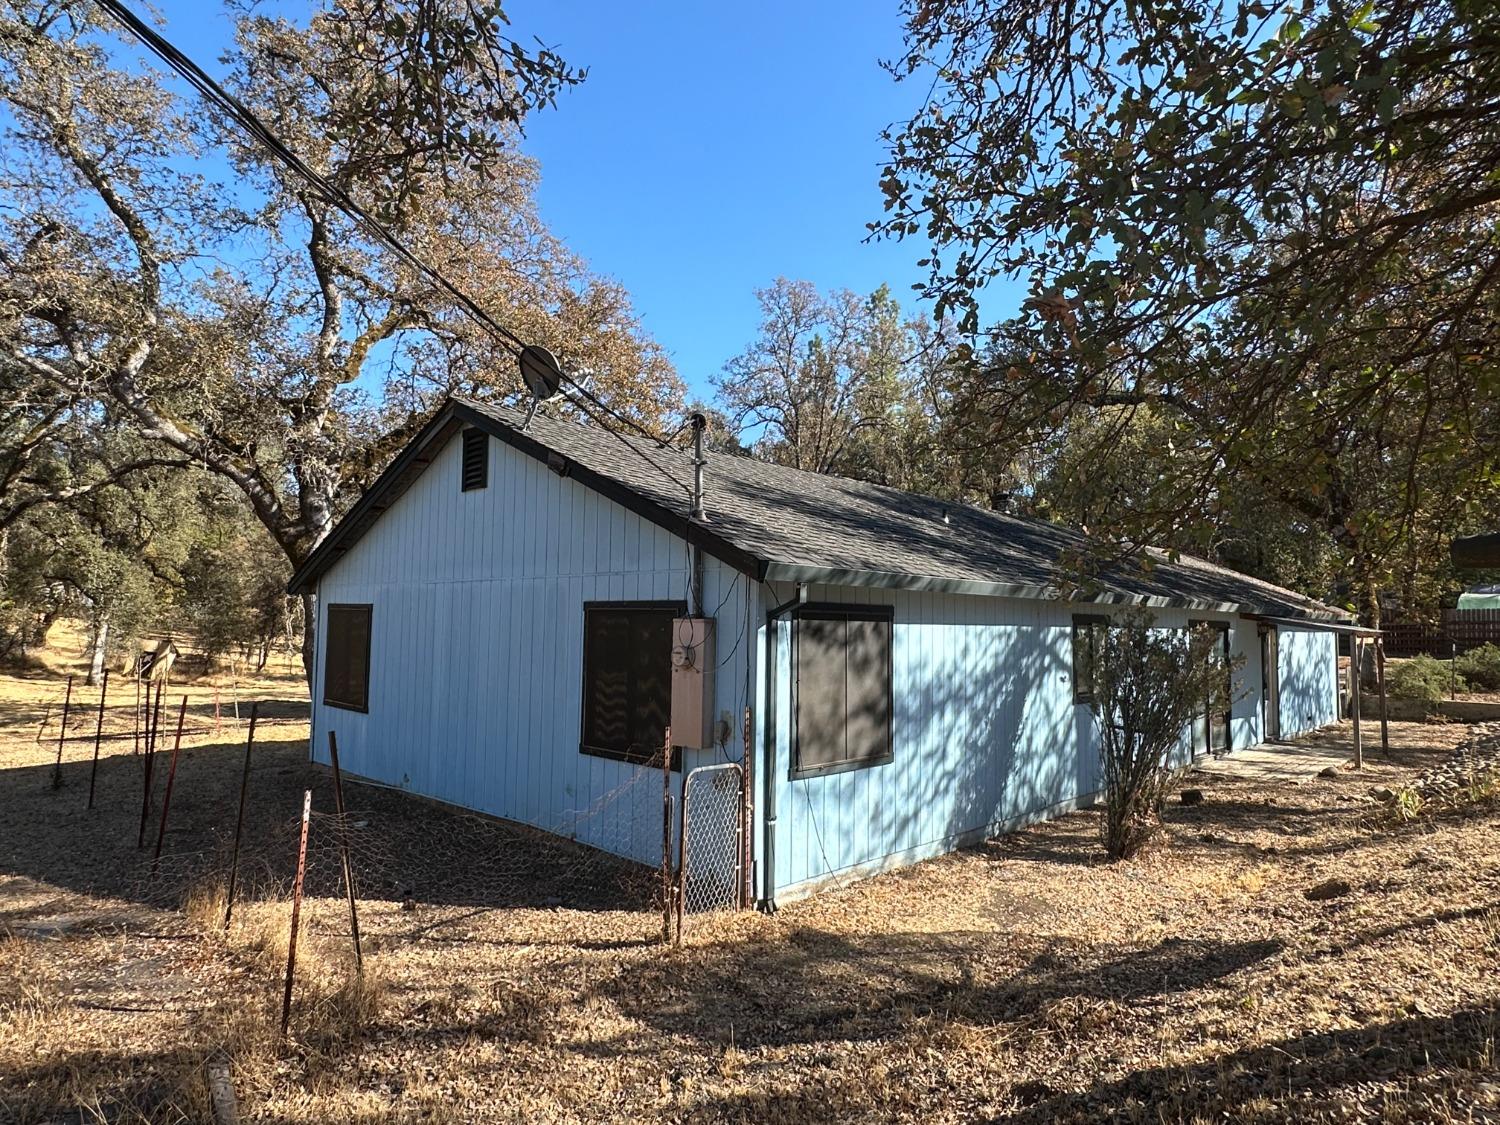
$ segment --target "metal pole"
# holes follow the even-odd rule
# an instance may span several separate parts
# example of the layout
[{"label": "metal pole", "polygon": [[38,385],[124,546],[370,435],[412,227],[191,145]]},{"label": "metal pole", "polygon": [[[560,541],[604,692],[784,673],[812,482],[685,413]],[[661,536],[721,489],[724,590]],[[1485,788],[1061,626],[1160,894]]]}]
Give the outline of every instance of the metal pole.
[{"label": "metal pole", "polygon": [[250,722],[241,781],[238,810],[233,843],[225,912],[224,927],[227,932],[231,920],[237,877],[237,864],[240,847],[251,762],[251,754],[255,732],[258,709],[258,702],[252,704]]},{"label": "metal pole", "polygon": [[334,785],[340,850],[350,914],[352,939],[357,973],[362,975],[362,953],[357,914],[356,893],[349,850],[344,802],[335,731],[329,730],[330,759]]},{"label": "metal pole", "polygon": [[158,837],[153,857],[152,872],[154,876],[161,852],[169,814],[170,803],[179,755],[187,698],[185,693],[179,710],[179,717],[164,795],[163,807],[159,823]]},{"label": "metal pole", "polygon": [[690,813],[687,773],[684,769],[682,812],[679,822],[679,842],[677,872],[674,882],[674,902],[676,917],[675,944],[680,944],[682,939],[685,890],[685,885],[688,874],[688,821]]},{"label": "metal pole", "polygon": [[138,755],[140,751],[141,729],[141,685],[138,669],[135,682],[134,727],[133,755]]},{"label": "metal pole", "polygon": [[281,1034],[283,1039],[287,1033],[293,989],[296,947],[300,920],[300,911],[304,882],[310,815],[311,789],[304,794],[297,868],[294,883],[287,966],[281,1018]]},{"label": "metal pole", "polygon": [[742,861],[740,907],[747,910],[750,906],[751,882],[753,860],[751,845],[751,826],[753,822],[753,807],[752,716],[750,708],[746,707],[744,714],[743,732],[744,748],[743,755],[741,817],[741,845]]},{"label": "metal pole", "polygon": [[1388,708],[1385,675],[1385,658],[1383,646],[1383,638],[1377,637],[1374,642],[1375,646],[1377,682],[1380,699],[1380,715],[1382,754],[1388,757],[1390,753],[1388,725]]},{"label": "metal pole", "polygon": [[109,680],[109,668],[104,669],[96,728],[96,737],[94,746],[87,808],[91,810],[94,804],[95,786],[97,769],[105,710],[107,691]]},{"label": "metal pole", "polygon": [[671,735],[669,725],[664,733],[663,758],[663,846],[661,875],[663,916],[663,943],[669,943],[671,939],[672,905],[671,886],[671,837],[672,815],[671,772]]},{"label": "metal pole", "polygon": [[214,729],[215,733],[219,732],[221,728],[221,716],[220,689],[217,683],[214,687]]},{"label": "metal pole", "polygon": [[1362,656],[1363,638],[1354,637],[1351,644],[1351,653],[1350,674],[1352,694],[1351,710],[1353,725],[1354,766],[1356,770],[1362,769],[1363,762],[1361,726],[1360,685],[1359,664]]},{"label": "metal pole", "polygon": [[138,849],[144,847],[144,834],[148,820],[153,773],[155,742],[160,716],[161,687],[158,686],[156,701],[154,707],[149,706],[149,688],[148,692],[148,725],[144,761],[143,798],[137,845]]},{"label": "metal pole", "polygon": [[1456,699],[1456,665],[1457,645],[1456,641],[1450,641],[1450,699]]},{"label": "metal pole", "polygon": [[67,685],[61,725],[59,734],[56,760],[52,777],[52,789],[59,789],[63,783],[61,768],[64,744],[70,711],[71,697],[74,676],[69,675]]}]

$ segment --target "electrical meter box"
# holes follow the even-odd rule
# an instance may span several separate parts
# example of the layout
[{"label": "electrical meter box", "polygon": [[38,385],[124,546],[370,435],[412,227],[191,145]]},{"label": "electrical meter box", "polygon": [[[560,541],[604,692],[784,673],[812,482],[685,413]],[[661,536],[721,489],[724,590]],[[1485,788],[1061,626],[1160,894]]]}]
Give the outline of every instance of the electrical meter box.
[{"label": "electrical meter box", "polygon": [[708,618],[679,618],[672,621],[671,675],[671,740],[675,746],[701,749],[713,746],[715,646],[715,621]]}]

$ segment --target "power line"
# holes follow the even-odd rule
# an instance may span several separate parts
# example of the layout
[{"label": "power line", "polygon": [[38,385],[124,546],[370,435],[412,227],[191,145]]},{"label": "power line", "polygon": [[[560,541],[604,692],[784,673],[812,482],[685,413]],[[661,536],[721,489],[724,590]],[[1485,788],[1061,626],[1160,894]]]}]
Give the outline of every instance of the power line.
[{"label": "power line", "polygon": [[[284,166],[317,191],[324,201],[345,213],[442,291],[446,292],[470,318],[502,340],[517,357],[526,344],[437,269],[405,245],[394,233],[352,198],[346,191],[310,167],[242,102],[210,76],[196,62],[133,13],[121,0],[97,0],[98,4],[209,102],[218,107]],[[665,448],[666,442],[637,422],[602,401],[579,382],[560,372],[576,392],[603,413]],[[605,423],[598,423],[685,492],[692,492]],[[595,421],[600,420],[580,406],[581,411]]]}]

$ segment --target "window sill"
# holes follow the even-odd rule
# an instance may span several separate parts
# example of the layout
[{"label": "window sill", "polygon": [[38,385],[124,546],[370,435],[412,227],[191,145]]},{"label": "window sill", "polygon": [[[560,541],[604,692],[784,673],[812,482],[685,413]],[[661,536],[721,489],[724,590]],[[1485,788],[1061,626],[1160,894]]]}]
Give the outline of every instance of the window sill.
[{"label": "window sill", "polygon": [[368,714],[369,711],[368,704],[362,706],[327,698],[325,697],[322,702],[326,706],[362,714]]},{"label": "window sill", "polygon": [[866,768],[875,767],[891,763],[894,759],[894,753],[887,753],[880,756],[834,764],[803,769],[794,768],[789,771],[789,780],[801,780],[838,774]]}]

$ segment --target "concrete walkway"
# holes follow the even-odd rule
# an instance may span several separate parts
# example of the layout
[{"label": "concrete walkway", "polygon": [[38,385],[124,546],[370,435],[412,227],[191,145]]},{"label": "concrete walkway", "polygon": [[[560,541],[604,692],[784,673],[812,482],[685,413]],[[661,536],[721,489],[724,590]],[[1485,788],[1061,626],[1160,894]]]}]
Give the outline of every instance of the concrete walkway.
[{"label": "concrete walkway", "polygon": [[[1352,725],[1347,722],[1339,722],[1286,742],[1264,743],[1217,758],[1206,758],[1193,767],[1195,772],[1259,780],[1289,780],[1314,776],[1329,765],[1341,769],[1353,762]],[[1372,748],[1370,725],[1364,723],[1362,731],[1366,755],[1379,748],[1379,727],[1377,722],[1374,726],[1374,743]]]}]

